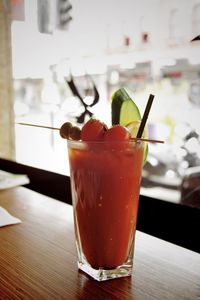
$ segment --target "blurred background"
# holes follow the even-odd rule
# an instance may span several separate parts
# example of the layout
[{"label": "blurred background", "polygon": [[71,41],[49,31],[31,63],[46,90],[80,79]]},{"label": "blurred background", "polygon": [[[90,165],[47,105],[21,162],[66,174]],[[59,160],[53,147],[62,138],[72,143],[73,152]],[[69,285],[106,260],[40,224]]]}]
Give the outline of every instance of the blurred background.
[{"label": "blurred background", "polygon": [[[91,114],[108,124],[111,122],[110,107],[112,93],[121,86],[126,87],[142,113],[150,93],[154,94],[155,98],[148,123],[149,137],[166,141],[164,145],[150,144],[148,160],[143,171],[143,192],[156,197],[169,198],[173,201],[179,201],[181,196],[186,202],[192,192],[195,196],[195,201],[199,203],[200,183],[200,40],[191,41],[200,34],[200,0],[120,0],[116,1],[68,0],[14,0],[6,1],[0,0],[0,11],[0,125],[0,156],[28,165],[63,174],[69,174],[66,141],[61,139],[57,131],[30,127],[16,124],[22,122],[58,127],[67,121],[74,122],[81,127]],[[82,99],[81,100],[71,87],[73,83]]]}]

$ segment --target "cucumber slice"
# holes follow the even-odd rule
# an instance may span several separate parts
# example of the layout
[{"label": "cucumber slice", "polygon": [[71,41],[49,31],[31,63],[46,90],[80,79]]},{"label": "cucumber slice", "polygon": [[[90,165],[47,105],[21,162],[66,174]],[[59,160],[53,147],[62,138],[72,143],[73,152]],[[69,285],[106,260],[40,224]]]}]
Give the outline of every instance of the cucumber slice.
[{"label": "cucumber slice", "polygon": [[119,122],[120,125],[125,126],[129,123],[134,120],[141,120],[141,116],[138,108],[135,103],[134,103],[132,99],[128,99],[124,101],[121,106]]},{"label": "cucumber slice", "polygon": [[[137,121],[141,121],[141,115],[139,109],[124,88],[121,88],[114,93],[112,97],[111,111],[112,113],[112,125],[116,125],[119,124],[122,126],[126,126],[132,122]],[[148,143],[145,143],[144,156],[144,165],[146,161],[148,154]],[[136,137],[137,133],[137,125],[135,130],[134,128],[134,134],[131,136]]]},{"label": "cucumber slice", "polygon": [[124,88],[121,88],[114,93],[112,97],[112,104],[111,108],[112,114],[112,125],[116,125],[119,124],[123,126],[124,126],[132,121],[139,120],[141,120],[141,117],[140,112],[137,106],[134,102],[130,97]]}]

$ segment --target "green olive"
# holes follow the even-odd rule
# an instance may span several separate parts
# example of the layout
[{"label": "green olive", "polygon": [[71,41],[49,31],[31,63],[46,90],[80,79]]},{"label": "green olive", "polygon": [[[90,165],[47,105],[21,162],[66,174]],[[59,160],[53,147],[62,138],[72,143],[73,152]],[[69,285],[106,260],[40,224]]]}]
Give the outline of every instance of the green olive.
[{"label": "green olive", "polygon": [[70,132],[72,128],[72,124],[70,122],[66,122],[61,126],[60,131],[60,136],[65,139],[69,139],[70,135]]},{"label": "green olive", "polygon": [[79,127],[75,126],[72,126],[70,130],[69,137],[74,140],[80,140],[81,131]]}]

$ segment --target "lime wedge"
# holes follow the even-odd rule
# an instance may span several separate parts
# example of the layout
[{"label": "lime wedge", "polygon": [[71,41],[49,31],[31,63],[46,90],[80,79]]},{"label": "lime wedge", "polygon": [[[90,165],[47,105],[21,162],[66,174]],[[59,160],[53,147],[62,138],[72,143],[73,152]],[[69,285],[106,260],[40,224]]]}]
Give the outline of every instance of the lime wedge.
[{"label": "lime wedge", "polygon": [[[136,120],[138,121],[133,121],[125,125],[125,126],[129,131],[131,134],[131,136],[135,138],[137,135],[141,122],[140,120]],[[147,128],[145,127],[142,137],[143,138],[147,138],[148,140],[148,135]]]},{"label": "lime wedge", "polygon": [[[139,127],[141,119],[141,115],[139,109],[135,103],[131,98],[124,88],[121,88],[114,93],[112,97],[111,111],[112,113],[112,125],[120,124],[122,126],[126,126],[129,130],[132,136],[132,137],[136,137]],[[149,144],[145,143],[144,158],[144,162],[145,164],[147,158],[148,152],[148,145]],[[148,137],[147,131],[143,133],[145,137]]]},{"label": "lime wedge", "polygon": [[[137,120],[139,121],[133,121],[129,123],[125,126],[129,131],[131,134],[131,135],[133,138],[136,137],[138,132],[141,121]],[[144,165],[147,159],[148,153],[148,143],[145,143],[144,154],[144,163],[143,163]],[[148,139],[148,131],[146,127],[145,128],[143,134],[143,136],[141,137]]]}]

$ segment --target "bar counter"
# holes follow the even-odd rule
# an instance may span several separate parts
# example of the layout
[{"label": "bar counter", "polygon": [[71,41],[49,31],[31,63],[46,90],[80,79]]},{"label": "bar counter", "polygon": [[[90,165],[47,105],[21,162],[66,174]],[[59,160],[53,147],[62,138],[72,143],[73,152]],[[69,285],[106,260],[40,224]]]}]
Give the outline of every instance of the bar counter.
[{"label": "bar counter", "polygon": [[134,264],[134,269],[132,277],[110,280],[106,282],[98,282],[92,279],[77,269],[75,242],[73,224],[73,214],[71,205],[64,203],[23,187],[19,187],[0,191],[0,205],[13,215],[22,220],[21,224],[0,227],[0,299],[38,299],[97,299],[132,299],[136,300],[141,299],[189,299],[194,300],[200,298],[200,255],[194,252],[144,233],[137,231]]}]

